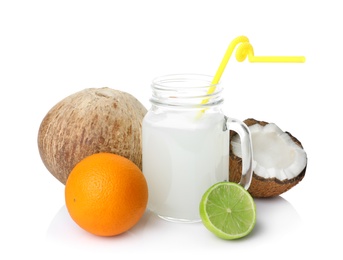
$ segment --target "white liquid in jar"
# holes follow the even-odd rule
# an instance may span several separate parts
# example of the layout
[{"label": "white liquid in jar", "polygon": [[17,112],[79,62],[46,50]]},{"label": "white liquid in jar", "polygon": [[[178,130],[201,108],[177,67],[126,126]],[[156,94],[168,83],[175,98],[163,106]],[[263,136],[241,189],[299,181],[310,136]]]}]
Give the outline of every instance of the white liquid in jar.
[{"label": "white liquid in jar", "polygon": [[199,210],[199,204],[202,196],[210,186],[220,181],[228,180],[229,132],[223,130],[224,126],[224,116],[219,113],[205,113],[197,119],[198,111],[184,112],[170,111],[162,114],[155,114],[149,111],[143,121],[143,129],[142,133],[143,147],[143,173],[145,176],[148,184],[149,192],[148,208],[163,218],[170,220],[189,222],[193,222],[200,221]]}]

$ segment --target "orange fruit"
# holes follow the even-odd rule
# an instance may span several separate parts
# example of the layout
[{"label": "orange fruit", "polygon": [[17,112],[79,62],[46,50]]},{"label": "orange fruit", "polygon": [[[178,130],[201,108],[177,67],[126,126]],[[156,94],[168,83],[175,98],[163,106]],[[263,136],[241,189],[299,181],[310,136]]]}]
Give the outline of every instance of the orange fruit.
[{"label": "orange fruit", "polygon": [[138,222],[146,210],[148,197],[148,189],[146,180],[140,169],[130,160],[118,155],[110,153],[98,153],[89,156],[80,161],[72,170],[67,180],[65,187],[65,200],[67,209],[72,219],[83,229],[93,234],[101,236],[114,236],[122,233],[128,230]]}]

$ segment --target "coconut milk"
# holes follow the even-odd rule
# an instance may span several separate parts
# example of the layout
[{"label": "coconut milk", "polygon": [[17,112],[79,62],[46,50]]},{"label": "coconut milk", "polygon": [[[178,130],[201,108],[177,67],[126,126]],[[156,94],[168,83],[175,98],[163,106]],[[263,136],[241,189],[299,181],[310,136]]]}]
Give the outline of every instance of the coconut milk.
[{"label": "coconut milk", "polygon": [[228,160],[229,136],[228,131],[223,130],[224,126],[224,119],[223,115],[219,113],[213,114],[205,114],[199,119],[197,116],[198,111],[185,112],[172,111],[158,115],[149,112],[144,119],[142,136],[143,144],[143,172],[147,180],[149,189],[149,197],[148,208],[163,218],[170,220],[193,222],[200,220],[199,211],[199,204],[202,196],[210,186],[220,181],[228,180]]}]

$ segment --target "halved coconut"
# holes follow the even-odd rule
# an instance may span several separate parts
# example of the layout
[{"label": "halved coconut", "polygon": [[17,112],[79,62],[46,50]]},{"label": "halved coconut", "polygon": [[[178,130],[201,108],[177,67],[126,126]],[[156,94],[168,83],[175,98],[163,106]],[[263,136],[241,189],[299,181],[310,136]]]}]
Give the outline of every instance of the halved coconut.
[{"label": "halved coconut", "polygon": [[[245,124],[249,126],[251,134],[253,150],[253,176],[251,184],[248,190],[253,197],[257,198],[277,196],[285,192],[293,187],[301,181],[305,175],[307,163],[307,155],[299,141],[288,132],[284,132],[275,124],[262,121],[258,121],[254,119],[245,119]],[[240,138],[235,132],[231,132],[230,155],[229,180],[238,183],[241,177],[242,160],[241,155]]]}]

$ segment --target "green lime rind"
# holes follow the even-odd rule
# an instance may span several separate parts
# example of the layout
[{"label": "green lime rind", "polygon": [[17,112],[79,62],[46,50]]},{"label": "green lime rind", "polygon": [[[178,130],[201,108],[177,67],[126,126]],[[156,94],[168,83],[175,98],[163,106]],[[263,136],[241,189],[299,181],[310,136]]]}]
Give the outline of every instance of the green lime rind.
[{"label": "green lime rind", "polygon": [[202,197],[199,208],[201,218],[205,227],[220,238],[230,240],[242,238],[249,234],[253,229],[256,223],[256,206],[251,194],[240,185],[232,182],[219,182],[209,188]]}]

